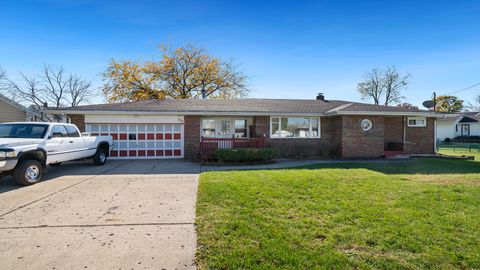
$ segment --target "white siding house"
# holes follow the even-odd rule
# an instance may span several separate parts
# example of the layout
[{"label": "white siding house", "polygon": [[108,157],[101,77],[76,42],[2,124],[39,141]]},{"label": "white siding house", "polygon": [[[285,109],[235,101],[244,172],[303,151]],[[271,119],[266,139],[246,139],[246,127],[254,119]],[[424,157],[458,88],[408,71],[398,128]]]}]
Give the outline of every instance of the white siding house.
[{"label": "white siding house", "polygon": [[480,136],[480,112],[466,112],[462,113],[450,114],[445,114],[437,119],[437,140],[443,141],[447,138],[453,139],[460,136],[465,137]]}]

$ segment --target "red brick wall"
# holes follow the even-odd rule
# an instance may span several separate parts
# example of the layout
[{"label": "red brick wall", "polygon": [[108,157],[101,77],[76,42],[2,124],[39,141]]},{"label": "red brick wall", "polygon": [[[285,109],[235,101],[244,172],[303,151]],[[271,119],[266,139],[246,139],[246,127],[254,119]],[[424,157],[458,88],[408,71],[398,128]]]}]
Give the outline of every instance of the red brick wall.
[{"label": "red brick wall", "polygon": [[404,121],[403,116],[386,116],[384,119],[384,126],[385,142],[388,143],[388,142],[399,143],[403,142],[404,126]]},{"label": "red brick wall", "polygon": [[253,122],[255,129],[255,136],[258,137],[270,137],[270,117],[268,116],[256,116],[253,118]]},{"label": "red brick wall", "polygon": [[[343,117],[339,116],[328,118],[329,120],[330,118],[330,126],[331,138],[330,140],[333,153],[332,153],[334,157],[341,157],[342,153],[343,123]],[[323,123],[323,119],[322,117],[322,121]]]},{"label": "red brick wall", "polygon": [[[342,127],[342,145],[341,149],[342,157],[347,158],[375,158],[384,155],[384,117],[380,116],[343,116]],[[360,122],[364,119],[370,119],[373,123],[372,129],[368,131],[363,131],[360,127]]]},{"label": "red brick wall", "polygon": [[71,121],[71,123],[76,125],[80,131],[81,132],[85,132],[85,116],[83,115],[67,115],[70,117]]},{"label": "red brick wall", "polygon": [[434,139],[434,134],[435,118],[427,118],[427,127],[408,127],[405,120],[405,139],[404,152],[407,154],[432,154],[435,152],[434,147],[435,137]]},{"label": "red brick wall", "polygon": [[200,116],[184,116],[184,159],[196,160],[200,158]]}]

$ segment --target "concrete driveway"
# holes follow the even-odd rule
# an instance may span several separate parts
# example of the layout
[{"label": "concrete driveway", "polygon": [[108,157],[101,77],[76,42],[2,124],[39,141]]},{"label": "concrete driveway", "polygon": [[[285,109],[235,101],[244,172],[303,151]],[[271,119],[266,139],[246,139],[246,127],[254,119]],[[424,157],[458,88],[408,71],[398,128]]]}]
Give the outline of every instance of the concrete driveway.
[{"label": "concrete driveway", "polygon": [[20,187],[14,184],[11,178],[0,179],[0,269],[195,269],[194,262],[196,239],[194,227],[196,193],[199,169],[198,165],[182,161],[146,161],[110,161],[103,167],[92,166],[90,162],[81,162],[69,163],[49,169],[43,182],[29,187]]}]

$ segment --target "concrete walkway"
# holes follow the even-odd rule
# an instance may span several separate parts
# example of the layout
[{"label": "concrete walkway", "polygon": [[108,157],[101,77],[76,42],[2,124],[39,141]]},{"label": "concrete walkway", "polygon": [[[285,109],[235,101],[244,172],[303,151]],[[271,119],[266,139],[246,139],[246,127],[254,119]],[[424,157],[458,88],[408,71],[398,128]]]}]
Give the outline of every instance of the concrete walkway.
[{"label": "concrete walkway", "polygon": [[49,169],[44,182],[28,187],[17,187],[10,178],[0,179],[0,269],[194,269],[194,258],[196,247],[196,239],[194,227],[196,194],[199,167],[182,161],[111,161],[102,167],[93,167],[90,162],[71,163]]},{"label": "concrete walkway", "polygon": [[275,169],[290,168],[304,166],[319,163],[323,161],[317,160],[292,160],[287,159],[283,160],[278,160],[277,162],[269,164],[251,165],[209,165],[201,166],[200,169],[202,172],[211,171],[238,170],[254,170],[271,169]]},{"label": "concrete walkway", "polygon": [[346,163],[350,162],[361,163],[373,163],[371,162],[380,163],[403,162],[410,159],[400,158],[402,159],[378,159],[356,160],[303,160],[285,159],[277,160],[277,162],[269,164],[251,165],[210,165],[200,166],[200,172],[213,171],[241,170],[252,170],[275,169],[280,169],[300,167],[315,164],[319,164]]}]

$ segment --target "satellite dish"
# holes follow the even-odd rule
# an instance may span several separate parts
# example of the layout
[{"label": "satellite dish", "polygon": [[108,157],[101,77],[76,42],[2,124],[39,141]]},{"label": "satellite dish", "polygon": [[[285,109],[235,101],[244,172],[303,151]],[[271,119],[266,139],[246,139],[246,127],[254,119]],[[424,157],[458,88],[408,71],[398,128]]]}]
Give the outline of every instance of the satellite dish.
[{"label": "satellite dish", "polygon": [[435,104],[433,100],[427,100],[423,102],[422,105],[427,108],[429,109],[434,107]]}]

